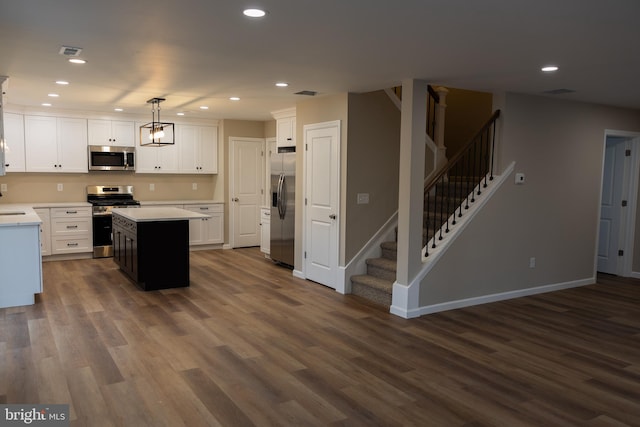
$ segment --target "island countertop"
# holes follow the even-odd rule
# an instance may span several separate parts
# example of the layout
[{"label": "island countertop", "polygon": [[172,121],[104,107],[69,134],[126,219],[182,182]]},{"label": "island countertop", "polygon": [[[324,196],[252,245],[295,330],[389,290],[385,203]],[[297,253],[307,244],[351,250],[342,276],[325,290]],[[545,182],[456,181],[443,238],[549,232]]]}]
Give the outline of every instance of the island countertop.
[{"label": "island countertop", "polygon": [[188,220],[202,218],[209,218],[209,215],[194,212],[183,209],[172,207],[162,207],[123,208],[113,209],[112,214],[114,215],[118,215],[135,222],[171,221]]},{"label": "island countertop", "polygon": [[27,205],[12,204],[10,205],[0,205],[0,226],[14,226],[37,225],[42,223],[41,219],[31,207]]}]

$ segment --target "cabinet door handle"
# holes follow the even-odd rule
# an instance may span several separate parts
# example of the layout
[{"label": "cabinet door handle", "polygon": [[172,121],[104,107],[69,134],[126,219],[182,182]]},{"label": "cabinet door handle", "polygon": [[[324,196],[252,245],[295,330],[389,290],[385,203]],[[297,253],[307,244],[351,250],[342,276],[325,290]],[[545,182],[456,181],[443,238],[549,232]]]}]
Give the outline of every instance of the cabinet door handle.
[{"label": "cabinet door handle", "polygon": [[328,216],[330,217],[328,218],[332,219],[336,219],[336,215],[334,214],[332,214]]},{"label": "cabinet door handle", "polygon": [[70,229],[76,229],[79,227],[76,225],[69,225],[65,228]]},{"label": "cabinet door handle", "polygon": [[76,214],[79,212],[77,211],[66,211],[67,214]]},{"label": "cabinet door handle", "polygon": [[68,243],[67,246],[69,247],[73,247],[78,246],[78,243]]}]

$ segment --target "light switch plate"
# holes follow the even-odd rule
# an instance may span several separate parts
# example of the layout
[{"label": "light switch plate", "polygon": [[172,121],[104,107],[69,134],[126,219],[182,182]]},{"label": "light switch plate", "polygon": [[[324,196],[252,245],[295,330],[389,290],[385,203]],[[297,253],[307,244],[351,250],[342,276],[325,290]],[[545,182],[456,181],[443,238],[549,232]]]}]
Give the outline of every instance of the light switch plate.
[{"label": "light switch plate", "polygon": [[149,191],[155,191],[155,184],[151,183],[149,185]]},{"label": "light switch plate", "polygon": [[58,183],[57,186],[57,191],[62,192],[64,188],[63,184],[62,183]]},{"label": "light switch plate", "polygon": [[198,188],[198,184],[196,183],[192,183],[192,190],[197,190]]},{"label": "light switch plate", "polygon": [[2,183],[1,185],[0,183],[0,192],[6,192],[8,191],[8,187],[6,183]]}]

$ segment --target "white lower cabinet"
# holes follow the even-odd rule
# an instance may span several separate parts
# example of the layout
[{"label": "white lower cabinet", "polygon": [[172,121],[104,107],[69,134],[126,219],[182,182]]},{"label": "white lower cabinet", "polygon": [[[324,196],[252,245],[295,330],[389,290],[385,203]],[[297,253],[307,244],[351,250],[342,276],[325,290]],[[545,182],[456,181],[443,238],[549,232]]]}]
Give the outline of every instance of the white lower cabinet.
[{"label": "white lower cabinet", "polygon": [[215,244],[224,243],[224,204],[192,204],[190,205],[184,205],[184,209],[194,212],[206,214],[210,216],[209,218],[194,219],[190,220],[189,231],[190,245],[194,246],[199,245]]},{"label": "white lower cabinet", "polygon": [[65,208],[50,208],[51,226],[51,255],[74,253],[93,252],[92,219],[91,207],[67,207]]},{"label": "white lower cabinet", "polygon": [[261,225],[261,241],[260,250],[267,255],[271,254],[270,253],[270,208],[261,208],[260,227]]},{"label": "white lower cabinet", "polygon": [[51,229],[50,212],[49,208],[38,208],[33,209],[43,222],[40,225],[40,238],[41,256],[47,256],[51,254]]}]

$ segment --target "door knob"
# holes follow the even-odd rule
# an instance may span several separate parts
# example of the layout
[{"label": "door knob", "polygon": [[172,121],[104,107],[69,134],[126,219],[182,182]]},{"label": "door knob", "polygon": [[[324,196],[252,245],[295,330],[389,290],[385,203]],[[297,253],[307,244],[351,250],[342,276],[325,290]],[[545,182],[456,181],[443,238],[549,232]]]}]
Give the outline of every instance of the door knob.
[{"label": "door knob", "polygon": [[334,214],[333,214],[329,215],[330,220],[331,219],[335,219],[334,220],[336,219],[336,215]]},{"label": "door knob", "polygon": [[233,198],[232,201],[237,202],[240,200],[237,198]]}]

